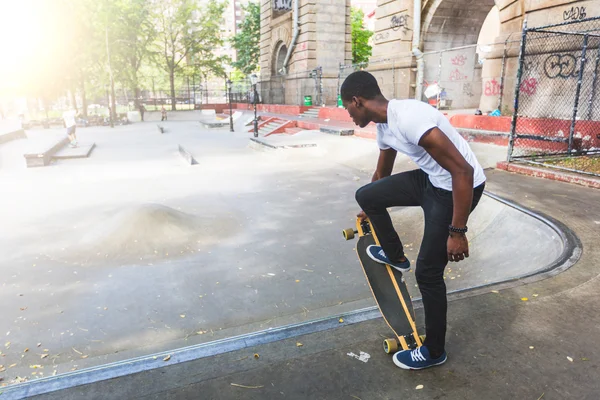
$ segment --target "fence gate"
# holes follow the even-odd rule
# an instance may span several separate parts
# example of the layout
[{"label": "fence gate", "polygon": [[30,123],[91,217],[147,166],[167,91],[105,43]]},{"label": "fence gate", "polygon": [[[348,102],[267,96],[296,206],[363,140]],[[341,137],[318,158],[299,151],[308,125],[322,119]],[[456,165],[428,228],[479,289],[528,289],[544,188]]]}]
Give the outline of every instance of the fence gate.
[{"label": "fence gate", "polygon": [[524,27],[522,37],[515,91],[514,109],[508,153],[508,161],[519,161],[587,174],[600,176],[600,78],[598,73],[600,60],[600,18],[592,18],[578,21],[533,28]]}]

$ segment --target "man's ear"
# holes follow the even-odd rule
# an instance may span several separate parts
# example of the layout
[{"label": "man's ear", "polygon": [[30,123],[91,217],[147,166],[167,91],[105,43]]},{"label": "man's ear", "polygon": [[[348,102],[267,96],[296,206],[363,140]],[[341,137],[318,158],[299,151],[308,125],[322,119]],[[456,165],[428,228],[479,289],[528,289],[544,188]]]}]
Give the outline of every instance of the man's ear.
[{"label": "man's ear", "polygon": [[354,102],[355,107],[359,108],[361,105],[361,101],[357,96],[353,96],[352,99],[353,104]]}]

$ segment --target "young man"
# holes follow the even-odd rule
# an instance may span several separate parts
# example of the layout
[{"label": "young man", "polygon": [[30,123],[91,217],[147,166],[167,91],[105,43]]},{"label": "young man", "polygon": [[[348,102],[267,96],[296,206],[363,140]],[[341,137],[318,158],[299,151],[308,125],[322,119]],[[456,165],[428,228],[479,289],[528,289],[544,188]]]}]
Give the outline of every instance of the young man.
[{"label": "young man", "polygon": [[71,108],[63,113],[63,119],[67,130],[67,134],[69,138],[71,147],[77,147],[76,130],[76,113],[75,109]]},{"label": "young man", "polygon": [[167,112],[164,106],[164,104],[161,108],[161,121],[166,121],[167,119]]},{"label": "young man", "polygon": [[[362,210],[358,217],[370,219],[382,246],[370,246],[366,251],[372,259],[382,264],[387,264],[403,272],[410,271],[410,263],[403,251],[403,247],[386,208],[398,206],[421,206],[424,212],[425,222],[424,234],[416,266],[415,275],[422,297],[425,315],[426,338],[422,346],[414,350],[400,351],[393,356],[394,364],[405,369],[420,369],[442,364],[446,361],[445,342],[447,306],[446,289],[443,274],[448,261],[459,261],[469,256],[468,243],[466,235],[468,217],[479,201],[485,186],[485,176],[482,168],[467,143],[450,124],[445,116],[427,104],[416,100],[388,100],[383,96],[373,75],[364,71],[357,71],[348,76],[341,87],[341,95],[343,103],[356,125],[364,128],[371,122],[377,123],[377,142],[380,152],[376,170],[371,183],[356,191],[356,199]],[[421,169],[391,175],[397,151],[411,158]]]}]

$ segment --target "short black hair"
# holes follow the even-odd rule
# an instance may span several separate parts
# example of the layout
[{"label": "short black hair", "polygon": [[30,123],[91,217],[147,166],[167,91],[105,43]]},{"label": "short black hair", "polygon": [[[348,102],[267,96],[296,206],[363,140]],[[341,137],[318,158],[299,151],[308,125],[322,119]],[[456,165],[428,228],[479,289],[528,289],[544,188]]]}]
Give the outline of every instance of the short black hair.
[{"label": "short black hair", "polygon": [[344,81],[341,87],[340,93],[343,100],[350,101],[355,96],[359,96],[364,98],[370,100],[382,95],[376,79],[373,75],[365,71],[357,71],[350,74]]}]

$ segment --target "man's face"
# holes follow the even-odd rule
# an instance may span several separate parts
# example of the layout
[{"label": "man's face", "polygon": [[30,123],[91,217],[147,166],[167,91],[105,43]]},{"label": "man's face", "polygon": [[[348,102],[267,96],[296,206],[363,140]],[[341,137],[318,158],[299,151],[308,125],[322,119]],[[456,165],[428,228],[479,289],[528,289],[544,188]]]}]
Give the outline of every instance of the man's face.
[{"label": "man's face", "polygon": [[367,114],[367,111],[362,102],[360,98],[353,97],[350,101],[343,100],[343,106],[348,112],[354,123],[360,127],[363,128],[368,125],[371,121]]}]

